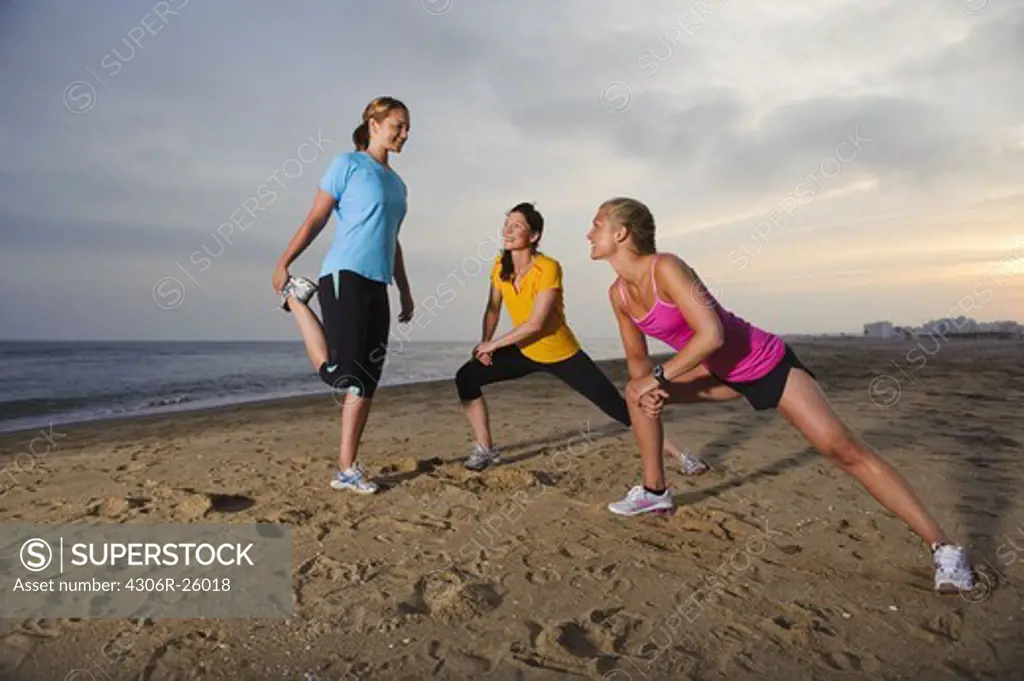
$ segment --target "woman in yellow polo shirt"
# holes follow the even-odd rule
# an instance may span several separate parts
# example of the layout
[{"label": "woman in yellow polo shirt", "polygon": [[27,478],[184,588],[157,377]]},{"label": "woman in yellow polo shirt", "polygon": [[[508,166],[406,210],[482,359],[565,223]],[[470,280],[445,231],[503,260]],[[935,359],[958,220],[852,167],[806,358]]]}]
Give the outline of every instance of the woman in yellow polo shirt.
[{"label": "woman in yellow polo shirt", "polygon": [[[468,469],[481,470],[498,461],[499,453],[491,439],[487,407],[480,388],[487,384],[515,379],[540,371],[555,375],[596,405],[606,414],[628,427],[631,423],[625,399],[585,352],[566,323],[562,295],[562,271],[559,262],[537,251],[545,222],[531,203],[520,203],[508,212],[504,227],[504,251],[494,262],[488,304],[484,315],[482,341],[473,349],[473,358],[459,369],[456,375],[457,392],[477,440],[466,463]],[[682,452],[666,438],[665,452],[681,459],[684,474],[699,474],[709,469],[706,464],[688,452]],[[515,327],[499,339],[491,340],[498,326],[503,300]]]}]

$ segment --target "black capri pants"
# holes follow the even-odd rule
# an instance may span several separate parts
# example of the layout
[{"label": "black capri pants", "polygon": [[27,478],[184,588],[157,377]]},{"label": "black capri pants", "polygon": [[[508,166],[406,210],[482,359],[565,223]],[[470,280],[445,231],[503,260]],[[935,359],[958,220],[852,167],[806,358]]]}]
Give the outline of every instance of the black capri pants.
[{"label": "black capri pants", "polygon": [[[390,330],[390,310],[386,283],[369,279],[351,271],[344,270],[334,274],[321,277],[318,283],[318,299],[328,351],[328,361],[319,367],[318,374],[323,381],[337,390],[354,393],[368,399],[373,397],[380,380],[387,352],[387,343]],[[335,291],[335,276],[338,280],[338,287]]]},{"label": "black capri pants", "polygon": [[553,363],[539,363],[527,357],[515,346],[506,346],[495,351],[492,355],[492,363],[488,367],[474,358],[461,367],[456,374],[455,381],[459,398],[464,402],[472,401],[482,396],[482,385],[517,379],[536,372],[544,372],[556,376],[597,406],[606,414],[623,425],[630,426],[631,421],[625,399],[607,377],[582,349],[568,359]]}]

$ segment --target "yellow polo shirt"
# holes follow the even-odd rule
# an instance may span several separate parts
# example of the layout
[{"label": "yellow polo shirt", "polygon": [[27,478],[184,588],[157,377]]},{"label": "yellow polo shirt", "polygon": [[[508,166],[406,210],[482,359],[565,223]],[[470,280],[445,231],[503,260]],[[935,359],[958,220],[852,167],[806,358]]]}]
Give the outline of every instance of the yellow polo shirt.
[{"label": "yellow polo shirt", "polygon": [[[562,270],[560,264],[553,258],[537,253],[531,267],[524,275],[518,293],[512,283],[500,280],[501,266],[501,255],[496,258],[491,275],[492,283],[499,291],[515,327],[530,319],[538,293],[548,289],[562,289]],[[552,363],[565,360],[577,353],[582,348],[566,323],[563,301],[559,301],[552,310],[542,330],[535,341],[519,345],[519,349],[528,358],[541,363]]]}]

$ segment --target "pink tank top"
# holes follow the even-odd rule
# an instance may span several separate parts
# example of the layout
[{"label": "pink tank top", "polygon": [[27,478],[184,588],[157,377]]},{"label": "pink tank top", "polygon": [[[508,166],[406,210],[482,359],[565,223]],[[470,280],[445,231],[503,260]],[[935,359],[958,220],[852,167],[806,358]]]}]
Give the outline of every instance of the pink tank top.
[{"label": "pink tank top", "polygon": [[[718,378],[731,382],[746,382],[756,380],[763,377],[776,367],[785,354],[785,345],[781,338],[757,327],[728,311],[708,292],[724,331],[724,345],[703,362],[704,367]],[[655,260],[651,268],[652,285],[655,296],[654,305],[643,318],[638,319],[629,314],[621,279],[617,281],[626,312],[642,332],[665,343],[678,352],[695,334],[677,307],[662,300],[658,295],[656,279],[654,275],[658,255]]]}]

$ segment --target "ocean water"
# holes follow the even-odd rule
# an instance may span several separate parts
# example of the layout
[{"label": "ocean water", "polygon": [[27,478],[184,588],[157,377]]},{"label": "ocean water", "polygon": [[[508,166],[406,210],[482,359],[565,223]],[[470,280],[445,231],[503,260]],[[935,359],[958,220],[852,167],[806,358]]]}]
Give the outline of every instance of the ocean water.
[{"label": "ocean water", "polygon": [[[188,410],[291,396],[329,394],[330,390],[314,373],[301,342],[78,342],[0,341],[0,432],[44,426]],[[389,354],[381,382],[383,386],[451,378],[468,357],[474,343],[406,343]],[[619,339],[580,340],[594,360],[623,357]]]}]

